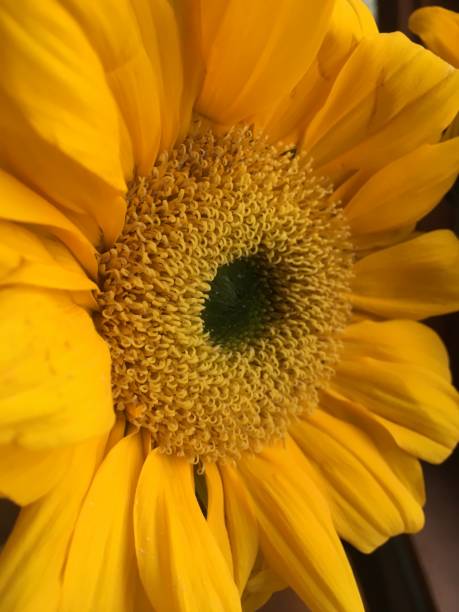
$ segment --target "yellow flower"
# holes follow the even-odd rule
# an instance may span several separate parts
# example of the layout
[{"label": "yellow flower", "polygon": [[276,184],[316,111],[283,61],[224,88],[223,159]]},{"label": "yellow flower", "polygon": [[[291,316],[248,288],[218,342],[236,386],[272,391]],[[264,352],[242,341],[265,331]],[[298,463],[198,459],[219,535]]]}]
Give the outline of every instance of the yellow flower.
[{"label": "yellow flower", "polygon": [[417,221],[432,209],[454,182],[459,166],[459,139],[440,140],[459,108],[459,75],[452,67],[399,34],[379,34],[368,10],[360,1],[243,0],[103,0],[86,4],[75,0],[47,0],[26,4],[5,0],[0,8],[1,236],[0,347],[0,491],[24,507],[0,558],[0,598],[7,612],[135,611],[178,612],[254,611],[274,590],[290,584],[313,611],[359,611],[363,607],[339,537],[368,553],[392,535],[422,528],[423,482],[419,458],[436,463],[448,456],[459,437],[458,395],[451,384],[446,351],[435,333],[417,321],[459,309],[459,243],[450,231],[414,232]]}]

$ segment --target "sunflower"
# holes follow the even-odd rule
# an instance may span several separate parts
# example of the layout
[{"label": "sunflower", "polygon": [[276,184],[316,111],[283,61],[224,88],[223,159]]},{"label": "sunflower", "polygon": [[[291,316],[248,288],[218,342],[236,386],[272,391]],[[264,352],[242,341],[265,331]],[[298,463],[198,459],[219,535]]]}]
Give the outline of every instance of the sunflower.
[{"label": "sunflower", "polygon": [[459,168],[459,139],[440,140],[459,108],[459,74],[448,64],[398,33],[379,34],[369,11],[359,0],[222,1],[107,0],[91,3],[67,0],[21,3],[5,0],[0,8],[1,236],[0,492],[23,507],[0,559],[0,600],[7,611],[213,612],[257,609],[274,590],[290,585],[313,611],[357,611],[363,608],[340,538],[368,553],[393,535],[422,528],[424,493],[420,459],[436,463],[446,459],[459,437],[458,396],[451,383],[447,355],[439,338],[418,320],[459,309],[459,243],[451,231],[416,232],[416,222],[432,209],[452,184]]}]

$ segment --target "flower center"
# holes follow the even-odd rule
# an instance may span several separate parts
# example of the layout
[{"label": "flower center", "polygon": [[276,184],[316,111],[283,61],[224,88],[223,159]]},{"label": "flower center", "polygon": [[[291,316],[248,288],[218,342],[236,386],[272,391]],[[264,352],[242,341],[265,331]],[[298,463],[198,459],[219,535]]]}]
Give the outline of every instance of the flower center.
[{"label": "flower center", "polygon": [[247,342],[256,337],[261,335],[274,311],[274,289],[272,276],[268,267],[261,256],[251,255],[220,266],[210,285],[210,289],[201,316],[204,323],[204,330],[209,333],[210,339],[217,344],[235,348],[240,343]]},{"label": "flower center", "polygon": [[257,137],[249,127],[236,127],[220,137],[196,122],[182,145],[160,155],[150,175],[133,180],[128,193],[125,228],[114,246],[100,256],[99,330],[110,346],[112,361],[112,384],[115,407],[131,422],[150,431],[153,446],[162,452],[207,461],[236,458],[244,451],[255,451],[284,435],[292,418],[315,407],[318,392],[330,379],[338,351],[337,335],[349,317],[348,292],[352,263],[347,224],[339,208],[329,200],[331,190],[326,181],[315,176],[310,163],[300,154],[295,157]]}]

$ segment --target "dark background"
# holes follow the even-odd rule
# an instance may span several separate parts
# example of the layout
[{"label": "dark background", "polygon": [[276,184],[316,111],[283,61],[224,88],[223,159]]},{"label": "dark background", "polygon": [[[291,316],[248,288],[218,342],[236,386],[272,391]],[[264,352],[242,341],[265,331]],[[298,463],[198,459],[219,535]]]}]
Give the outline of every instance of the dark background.
[{"label": "dark background", "polygon": [[441,0],[433,2],[426,0],[380,0],[378,3],[378,22],[380,31],[387,31],[400,30],[408,34],[408,29],[407,25],[409,16],[415,9],[426,6],[438,5],[457,11],[459,10],[459,0]]},{"label": "dark background", "polygon": [[[457,450],[441,467],[424,464],[427,498],[425,510],[426,525],[422,532],[413,537],[403,536],[395,538],[371,555],[364,555],[348,547],[347,551],[360,585],[368,612],[459,612],[459,451]],[[459,11],[459,0],[447,0],[432,2],[424,0],[379,0],[378,5],[378,19],[379,29],[384,32],[401,30],[412,38],[407,25],[410,13],[420,7],[435,5]],[[455,386],[459,389],[459,313],[431,319],[427,322],[441,335],[449,351]],[[428,230],[448,227],[459,233],[459,183],[453,189],[435,211],[422,221],[419,229]],[[303,612],[307,610],[292,591],[288,590],[274,595],[270,602],[263,608],[263,612]]]}]

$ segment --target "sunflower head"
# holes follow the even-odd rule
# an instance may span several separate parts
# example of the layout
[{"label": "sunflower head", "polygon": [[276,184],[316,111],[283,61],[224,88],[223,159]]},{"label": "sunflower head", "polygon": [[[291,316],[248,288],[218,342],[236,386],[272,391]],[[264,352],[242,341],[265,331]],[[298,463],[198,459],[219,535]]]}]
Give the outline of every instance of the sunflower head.
[{"label": "sunflower head", "polygon": [[438,463],[448,456],[459,438],[459,397],[451,382],[447,354],[439,338],[418,320],[459,309],[459,241],[450,231],[418,232],[416,226],[452,185],[459,169],[459,141],[448,128],[459,110],[459,72],[399,33],[381,34],[361,0],[126,0],[22,2],[3,0],[0,4],[0,187],[0,491],[25,506],[0,557],[0,600],[7,611],[238,612],[258,609],[273,590],[290,585],[313,611],[360,612],[363,606],[340,538],[368,553],[394,535],[422,528],[424,495],[420,459]]},{"label": "sunflower head", "polygon": [[115,407],[133,423],[151,432],[153,449],[205,461],[239,457],[242,451],[258,449],[284,435],[292,417],[311,410],[317,402],[317,392],[330,379],[337,356],[338,334],[348,320],[350,306],[346,296],[350,286],[352,255],[348,226],[340,207],[330,198],[331,184],[315,175],[305,154],[293,155],[292,148],[269,145],[266,138],[249,127],[238,126],[219,136],[197,119],[183,143],[159,157],[150,175],[136,179],[130,186],[125,227],[114,246],[100,257],[101,284],[99,330],[110,346]]}]

